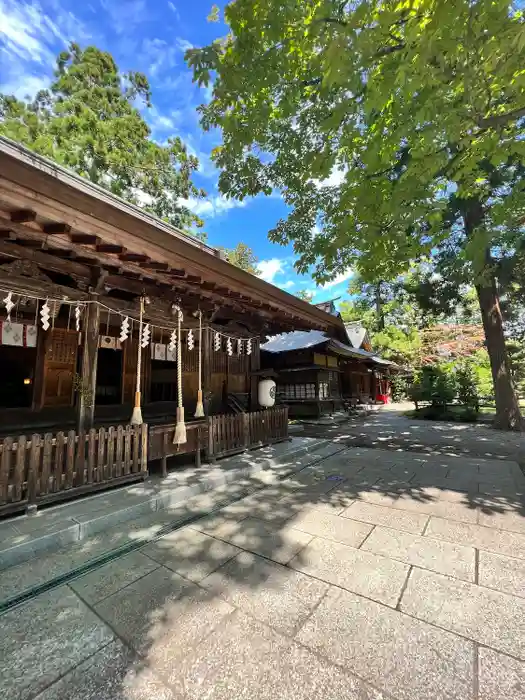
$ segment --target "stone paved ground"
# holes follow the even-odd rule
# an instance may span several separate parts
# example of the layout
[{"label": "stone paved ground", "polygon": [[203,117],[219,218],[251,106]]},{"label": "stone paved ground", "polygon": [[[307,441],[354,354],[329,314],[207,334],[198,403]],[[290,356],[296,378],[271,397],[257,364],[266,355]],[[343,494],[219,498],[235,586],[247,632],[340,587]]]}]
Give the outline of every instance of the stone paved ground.
[{"label": "stone paved ground", "polygon": [[525,479],[516,462],[352,448],[255,493],[68,584],[49,591],[0,617],[0,689],[5,698],[49,700],[344,700],[525,700]]},{"label": "stone paved ground", "polygon": [[342,422],[334,420],[330,428],[330,419],[323,419],[323,425],[308,424],[297,434],[315,437],[330,437],[349,445],[397,450],[422,451],[432,454],[446,454],[460,456],[474,456],[491,459],[496,458],[525,461],[525,433],[512,433],[496,430],[486,421],[475,424],[440,422],[409,418],[404,414],[414,408],[414,404],[404,403],[378,407],[374,407],[374,411],[368,415],[353,416]]}]

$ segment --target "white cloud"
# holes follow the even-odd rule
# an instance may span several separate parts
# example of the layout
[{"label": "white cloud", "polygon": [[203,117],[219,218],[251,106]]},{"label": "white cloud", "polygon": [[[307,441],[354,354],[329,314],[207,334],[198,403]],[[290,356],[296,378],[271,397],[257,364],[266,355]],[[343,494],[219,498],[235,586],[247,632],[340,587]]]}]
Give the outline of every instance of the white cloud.
[{"label": "white cloud", "polygon": [[142,42],[141,54],[147,63],[147,74],[150,79],[155,79],[155,83],[158,84],[158,77],[164,85],[164,76],[168,79],[172,80],[171,72],[178,62],[178,52],[177,48],[163,39],[155,37],[153,38],[145,38]]},{"label": "white cloud", "polygon": [[171,135],[164,132],[174,132],[181,120],[181,112],[178,110],[173,110],[167,114],[163,114],[154,106],[153,106],[144,112],[144,116],[148,122],[152,130],[154,136],[158,136],[158,132],[164,133],[164,137]]},{"label": "white cloud", "polygon": [[335,166],[328,177],[321,180],[315,179],[313,181],[317,188],[332,187],[341,185],[344,180],[346,176],[346,168],[342,168],[339,166]]},{"label": "white cloud", "polygon": [[53,54],[43,38],[46,34],[43,30],[47,24],[51,34],[56,35],[56,26],[43,12],[41,7],[37,4],[27,5],[9,0],[0,0],[0,15],[2,19],[0,23],[0,36],[5,50],[12,56],[16,56],[20,59],[38,62],[44,62],[50,59]]},{"label": "white cloud", "polygon": [[14,95],[17,99],[22,100],[28,97],[31,99],[35,96],[38,91],[45,89],[50,86],[50,78],[44,75],[28,74],[29,75],[21,76],[19,80],[8,83],[2,85],[2,93],[9,95]]},{"label": "white cloud", "polygon": [[168,1],[168,6],[173,13],[174,13],[176,18],[180,21],[180,15],[178,10],[175,4],[169,0]]},{"label": "white cloud", "polygon": [[[44,10],[38,1],[28,2],[22,2],[18,0],[0,0],[0,45],[8,58],[8,62],[16,63],[20,76],[20,61],[35,64],[42,64],[51,66],[56,56],[56,42],[65,45],[73,38],[78,41],[83,41],[89,36],[82,24],[72,13],[60,8],[56,2],[52,2],[53,10],[53,19]],[[2,61],[2,67],[5,72],[7,64]]]},{"label": "white cloud", "polygon": [[276,258],[260,261],[257,265],[258,273],[261,278],[266,281],[270,283],[274,283],[275,278],[279,273],[283,272],[284,266],[284,260]]},{"label": "white cloud", "polygon": [[295,282],[293,280],[289,280],[282,284],[278,284],[278,285],[280,288],[285,290],[293,288],[295,286]]},{"label": "white cloud", "polygon": [[145,25],[151,18],[151,6],[144,0],[126,0],[125,4],[117,0],[100,0],[101,5],[111,22],[112,27],[115,32],[120,35],[129,35],[132,30],[139,25]]},{"label": "white cloud", "polygon": [[193,48],[193,44],[187,40],[183,38],[179,37],[175,37],[175,45],[180,51],[184,53],[185,52],[189,49]]},{"label": "white cloud", "polygon": [[198,216],[212,218],[220,215],[234,208],[244,207],[247,203],[246,200],[242,201],[224,198],[222,195],[218,195],[203,199],[199,199],[191,197],[188,199],[179,199],[180,204],[187,207]]},{"label": "white cloud", "polygon": [[353,275],[353,271],[351,268],[347,268],[347,269],[340,273],[332,280],[320,286],[323,289],[328,289],[340,284],[344,282],[349,279]]}]

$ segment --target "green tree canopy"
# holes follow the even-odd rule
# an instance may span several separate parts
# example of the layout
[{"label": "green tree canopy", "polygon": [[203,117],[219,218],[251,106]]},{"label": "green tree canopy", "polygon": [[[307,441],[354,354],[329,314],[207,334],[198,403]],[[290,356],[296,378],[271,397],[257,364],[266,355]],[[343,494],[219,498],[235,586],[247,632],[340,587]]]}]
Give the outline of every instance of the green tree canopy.
[{"label": "green tree canopy", "polygon": [[225,17],[232,31],[225,39],[186,53],[197,82],[207,83],[214,77],[213,100],[201,108],[203,128],[221,127],[224,141],[214,154],[221,169],[220,188],[226,194],[239,198],[279,188],[292,211],[270,234],[274,241],[294,244],[300,272],[314,264],[319,282],[352,265],[367,281],[392,280],[451,236],[456,236],[456,257],[467,262],[479,301],[495,387],[498,426],[506,428],[522,427],[522,420],[511,380],[498,295],[497,268],[501,259],[514,254],[525,220],[523,165],[525,161],[525,72],[522,59],[525,42],[525,22],[519,4],[499,0],[425,0],[369,0],[358,3],[336,0],[239,0],[226,6]]},{"label": "green tree canopy", "polygon": [[230,263],[244,270],[253,274],[257,274],[257,267],[258,259],[252,249],[244,243],[240,241],[235,248],[231,249],[220,247],[218,248],[223,252]]},{"label": "green tree canopy", "polygon": [[295,296],[309,303],[312,303],[313,299],[313,293],[307,290],[303,289],[302,290],[298,290],[295,294]]},{"label": "green tree canopy", "polygon": [[57,57],[54,81],[48,90],[41,90],[32,101],[21,101],[12,96],[0,95],[0,133],[15,140],[69,168],[131,202],[137,204],[166,221],[190,233],[193,226],[201,227],[203,222],[181,203],[181,199],[204,196],[204,192],[195,187],[190,178],[198,166],[198,160],[189,153],[179,137],[170,138],[164,146],[151,140],[151,130],[136,105],[141,101],[147,107],[151,107],[151,93],[146,75],[135,72],[121,73],[111,55],[93,46],[82,49],[73,42],[67,51],[61,52]]}]

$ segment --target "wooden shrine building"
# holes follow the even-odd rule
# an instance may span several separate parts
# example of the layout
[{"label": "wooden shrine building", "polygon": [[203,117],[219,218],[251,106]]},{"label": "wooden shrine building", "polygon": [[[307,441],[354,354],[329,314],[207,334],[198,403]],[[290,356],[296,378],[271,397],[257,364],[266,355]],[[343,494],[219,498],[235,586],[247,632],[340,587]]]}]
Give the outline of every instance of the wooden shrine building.
[{"label": "wooden shrine building", "polygon": [[388,392],[385,388],[390,371],[395,368],[394,364],[361,347],[354,347],[345,327],[337,314],[339,325],[332,329],[332,334],[317,330],[284,333],[269,339],[261,348],[263,367],[273,368],[277,373],[277,395],[280,401],[289,406],[290,417],[319,417],[336,412],[348,406],[367,405],[374,403]]},{"label": "wooden shrine building", "polygon": [[[75,174],[5,138],[0,141],[0,514],[145,476],[151,462],[160,458],[164,472],[168,455],[206,452],[209,459],[288,437],[286,407],[262,409],[256,401],[260,375],[260,344],[269,336],[297,330],[314,330],[334,335],[338,321],[333,316],[228,263],[215,249],[185,234]],[[176,437],[176,421],[184,408],[185,441]],[[142,421],[129,425],[138,398]],[[205,413],[194,418],[200,389]]]}]

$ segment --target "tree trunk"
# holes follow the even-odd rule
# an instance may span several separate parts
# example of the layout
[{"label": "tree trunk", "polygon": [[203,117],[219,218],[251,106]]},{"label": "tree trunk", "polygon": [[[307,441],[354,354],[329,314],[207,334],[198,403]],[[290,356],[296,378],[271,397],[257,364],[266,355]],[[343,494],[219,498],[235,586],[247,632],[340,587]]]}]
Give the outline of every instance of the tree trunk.
[{"label": "tree trunk", "polygon": [[381,281],[376,284],[375,291],[375,300],[377,320],[378,330],[382,332],[385,328],[385,320],[383,310],[383,306],[381,292]]},{"label": "tree trunk", "polygon": [[521,414],[511,375],[503,328],[503,323],[496,282],[493,277],[491,280],[476,286],[485,335],[487,349],[489,356],[494,387],[496,407],[496,414],[495,427],[506,430],[521,430],[525,427],[525,423]]},{"label": "tree trunk", "polygon": [[[485,266],[478,271],[476,288],[484,330],[487,350],[489,357],[494,389],[496,408],[496,418],[493,426],[503,430],[524,430],[525,422],[521,414],[511,374],[503,327],[503,322],[496,279],[492,267],[491,252],[489,248],[485,251]],[[463,215],[466,235],[470,239],[475,231],[483,222],[484,212],[482,203],[475,198],[466,201]]]}]

